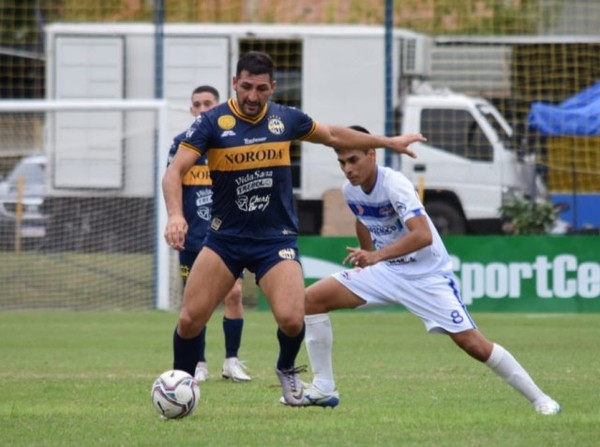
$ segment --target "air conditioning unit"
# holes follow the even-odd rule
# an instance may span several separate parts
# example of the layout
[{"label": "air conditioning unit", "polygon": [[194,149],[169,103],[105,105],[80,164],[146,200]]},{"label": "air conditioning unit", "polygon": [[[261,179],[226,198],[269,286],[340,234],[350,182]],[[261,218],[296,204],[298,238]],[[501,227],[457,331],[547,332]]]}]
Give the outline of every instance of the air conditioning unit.
[{"label": "air conditioning unit", "polygon": [[403,37],[402,40],[400,60],[402,61],[402,74],[405,75],[425,77],[429,77],[431,73],[431,55],[432,41],[430,37],[423,35],[415,35],[417,36]]}]

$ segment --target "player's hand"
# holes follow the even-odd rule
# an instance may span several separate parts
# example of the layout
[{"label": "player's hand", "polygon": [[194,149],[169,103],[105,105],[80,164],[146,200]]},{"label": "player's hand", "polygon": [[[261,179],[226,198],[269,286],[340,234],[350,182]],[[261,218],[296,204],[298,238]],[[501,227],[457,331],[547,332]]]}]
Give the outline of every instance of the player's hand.
[{"label": "player's hand", "polygon": [[391,138],[391,142],[388,147],[394,152],[404,154],[416,159],[416,155],[409,147],[409,145],[418,142],[423,142],[428,141],[422,134],[419,133],[415,134],[410,134],[402,135]]},{"label": "player's hand", "polygon": [[346,257],[343,262],[345,264],[350,264],[356,267],[366,267],[374,264],[379,261],[378,257],[377,252],[373,251],[368,251],[353,247],[346,247],[349,253]]},{"label": "player's hand", "polygon": [[180,251],[184,249],[185,236],[187,232],[188,228],[187,222],[183,216],[179,215],[174,215],[169,217],[165,231],[164,236],[166,241],[169,246],[175,249]]}]

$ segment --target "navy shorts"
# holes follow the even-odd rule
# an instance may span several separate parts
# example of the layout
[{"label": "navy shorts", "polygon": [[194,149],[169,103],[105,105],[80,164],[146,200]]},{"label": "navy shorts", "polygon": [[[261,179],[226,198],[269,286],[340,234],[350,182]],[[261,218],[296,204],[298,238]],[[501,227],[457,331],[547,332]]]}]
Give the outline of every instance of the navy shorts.
[{"label": "navy shorts", "polygon": [[204,246],[208,247],[217,253],[235,277],[239,277],[245,268],[254,273],[257,282],[275,265],[284,260],[294,260],[300,263],[297,242],[297,237],[289,237],[266,240],[251,240],[246,238],[224,237],[220,237],[211,232],[209,232],[204,242]]},{"label": "navy shorts", "polygon": [[[199,253],[198,251],[184,250],[179,252],[180,275],[183,281],[184,286],[185,285],[191,269]],[[239,276],[240,280],[244,278],[243,271]]]}]

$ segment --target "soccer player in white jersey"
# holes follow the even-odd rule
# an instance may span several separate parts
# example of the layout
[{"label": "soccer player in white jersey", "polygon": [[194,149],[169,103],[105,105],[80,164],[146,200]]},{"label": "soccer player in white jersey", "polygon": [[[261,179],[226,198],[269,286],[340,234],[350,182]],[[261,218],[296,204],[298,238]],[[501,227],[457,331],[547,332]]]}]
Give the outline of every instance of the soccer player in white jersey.
[{"label": "soccer player in white jersey", "polygon": [[[343,186],[344,198],[356,217],[356,232],[361,248],[349,248],[344,263],[350,263],[356,268],[342,271],[315,283],[306,289],[305,341],[314,378],[304,391],[304,406],[335,407],[340,401],[333,375],[332,360],[332,344],[333,336],[328,312],[336,309],[401,304],[421,319],[429,332],[446,334],[470,356],[484,363],[530,401],[536,411],[545,415],[558,414],[561,406],[542,391],[510,353],[500,345],[491,342],[479,331],[461,300],[448,253],[439,235],[418,198],[414,187],[403,174],[376,164],[376,149],[336,149],[339,164],[348,181]],[[356,130],[369,133],[361,126],[351,126]]]}]

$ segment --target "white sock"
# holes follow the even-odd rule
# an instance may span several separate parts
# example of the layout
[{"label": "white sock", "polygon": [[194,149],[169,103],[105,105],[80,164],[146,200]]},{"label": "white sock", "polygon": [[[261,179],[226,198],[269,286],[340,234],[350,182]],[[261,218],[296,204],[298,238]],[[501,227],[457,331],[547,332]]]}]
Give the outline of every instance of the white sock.
[{"label": "white sock", "polygon": [[333,334],[330,319],[327,313],[322,314],[308,315],[305,316],[305,343],[313,374],[313,385],[323,392],[330,392],[336,389],[335,381],[333,376],[332,357]]},{"label": "white sock", "polygon": [[489,367],[498,375],[528,399],[532,403],[549,398],[534,382],[525,370],[511,354],[501,346],[494,343],[492,352],[489,359],[484,363]]}]

